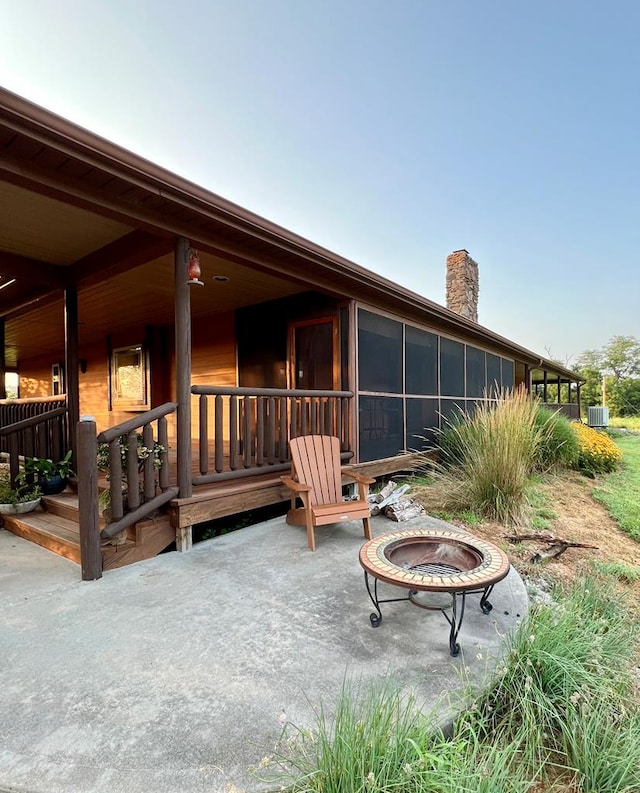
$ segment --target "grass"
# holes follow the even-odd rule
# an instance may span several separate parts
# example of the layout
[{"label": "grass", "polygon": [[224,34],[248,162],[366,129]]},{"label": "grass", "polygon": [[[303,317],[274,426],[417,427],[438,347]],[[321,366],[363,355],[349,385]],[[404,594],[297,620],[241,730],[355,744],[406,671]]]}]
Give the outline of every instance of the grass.
[{"label": "grass", "polygon": [[615,435],[615,442],[622,451],[623,455],[621,465],[618,470],[612,473],[600,482],[593,492],[593,497],[604,505],[623,531],[635,540],[640,541],[640,436],[634,435]]},{"label": "grass", "polygon": [[609,422],[609,426],[613,428],[624,428],[635,431],[640,431],[640,416],[635,416],[633,417],[610,417]]},{"label": "grass", "polygon": [[568,590],[554,592],[554,605],[533,609],[512,638],[507,662],[493,688],[455,722],[450,733],[437,728],[432,716],[422,713],[414,700],[388,677],[383,685],[363,691],[358,685],[345,685],[333,714],[319,710],[314,731],[295,730],[285,735],[269,777],[293,793],[432,793],[449,793],[509,791],[546,790],[610,793],[638,793],[640,789],[640,713],[629,669],[639,649],[630,638],[637,634],[638,625],[610,586],[585,577]]},{"label": "grass", "polygon": [[631,565],[624,563],[615,561],[609,562],[604,562],[594,561],[594,569],[602,575],[612,577],[619,581],[626,583],[632,583],[636,581],[640,581],[640,566]]}]

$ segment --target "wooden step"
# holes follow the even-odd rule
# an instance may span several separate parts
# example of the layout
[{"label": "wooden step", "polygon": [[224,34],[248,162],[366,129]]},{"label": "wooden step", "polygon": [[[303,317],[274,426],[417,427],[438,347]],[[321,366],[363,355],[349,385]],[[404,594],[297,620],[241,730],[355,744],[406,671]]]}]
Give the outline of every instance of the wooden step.
[{"label": "wooden step", "polygon": [[[79,527],[77,522],[40,508],[35,511],[21,515],[2,516],[3,527],[8,531],[29,541],[37,544],[80,565],[80,550]],[[154,557],[175,541],[175,531],[171,525],[168,516],[140,522],[127,531],[125,541],[118,544],[104,543],[101,548],[103,563],[103,570],[113,569]]]},{"label": "wooden step", "polygon": [[56,515],[51,515],[41,509],[21,515],[3,515],[2,520],[4,529],[16,535],[24,538],[75,562],[80,564],[80,548],[78,523]]},{"label": "wooden step", "polygon": [[72,521],[78,522],[79,509],[77,493],[70,491],[66,491],[60,494],[49,496],[43,496],[41,499],[41,505],[47,513],[65,518]]}]

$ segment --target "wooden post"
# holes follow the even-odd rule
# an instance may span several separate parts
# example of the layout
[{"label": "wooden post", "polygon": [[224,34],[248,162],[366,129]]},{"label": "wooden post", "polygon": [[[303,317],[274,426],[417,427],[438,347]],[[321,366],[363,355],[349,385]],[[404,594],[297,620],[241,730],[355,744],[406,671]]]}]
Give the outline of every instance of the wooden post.
[{"label": "wooden post", "polygon": [[76,445],[79,475],[78,480],[79,525],[82,580],[88,581],[102,578],[102,562],[99,520],[97,452],[97,440],[96,423],[90,416],[77,423],[77,434]]},{"label": "wooden post", "polygon": [[0,320],[0,399],[6,399],[6,366],[5,343],[5,320],[3,316]]},{"label": "wooden post", "polygon": [[[180,498],[187,498],[192,495],[191,448],[191,321],[188,264],[189,241],[182,237],[175,240],[175,344],[177,420],[176,424],[177,446],[177,480]],[[188,551],[192,545],[192,526],[176,528],[176,547],[178,551]]]},{"label": "wooden post", "polygon": [[76,287],[66,287],[65,292],[65,373],[66,383],[65,387],[67,403],[68,419],[68,432],[69,436],[66,440],[72,450],[72,467],[75,472],[80,470],[74,430],[79,421],[79,361],[78,348],[79,344],[78,331],[78,296]]},{"label": "wooden post", "polygon": [[548,374],[546,370],[543,373],[543,401],[546,405],[548,402]]}]

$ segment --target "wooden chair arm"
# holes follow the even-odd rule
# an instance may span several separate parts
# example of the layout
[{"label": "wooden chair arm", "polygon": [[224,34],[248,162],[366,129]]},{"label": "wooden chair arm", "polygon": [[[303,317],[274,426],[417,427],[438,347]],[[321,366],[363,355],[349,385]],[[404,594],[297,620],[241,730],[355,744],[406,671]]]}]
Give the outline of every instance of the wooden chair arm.
[{"label": "wooden chair arm", "polygon": [[365,484],[369,485],[375,483],[376,479],[358,473],[353,471],[347,470],[342,469],[341,473],[344,476],[352,479],[359,484]]},{"label": "wooden chair arm", "polygon": [[281,476],[281,481],[288,487],[292,490],[296,492],[308,492],[311,490],[310,486],[302,483],[300,483],[287,476]]}]

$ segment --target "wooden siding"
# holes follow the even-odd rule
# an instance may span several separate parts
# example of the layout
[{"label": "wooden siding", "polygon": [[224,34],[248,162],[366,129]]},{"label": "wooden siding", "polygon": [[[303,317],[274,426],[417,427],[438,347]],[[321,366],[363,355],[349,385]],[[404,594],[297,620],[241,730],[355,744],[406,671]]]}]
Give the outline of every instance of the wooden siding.
[{"label": "wooden siding", "polygon": [[[235,325],[233,312],[193,319],[192,340],[192,383],[199,385],[237,385]],[[86,371],[79,374],[80,415],[93,415],[99,432],[131,418],[133,412],[124,410],[109,410],[109,366],[107,350],[107,336],[99,343],[80,347],[79,358],[86,363]],[[150,342],[151,392],[153,405],[161,404],[175,396],[175,362],[173,336],[173,328],[148,328],[142,325],[116,330],[111,335],[111,345],[115,347]],[[20,361],[20,397],[41,397],[51,395],[51,365],[64,360],[64,350]],[[194,441],[198,436],[197,418],[198,412],[198,397],[192,397],[193,433]],[[170,443],[175,444],[175,417],[168,417]]]}]

